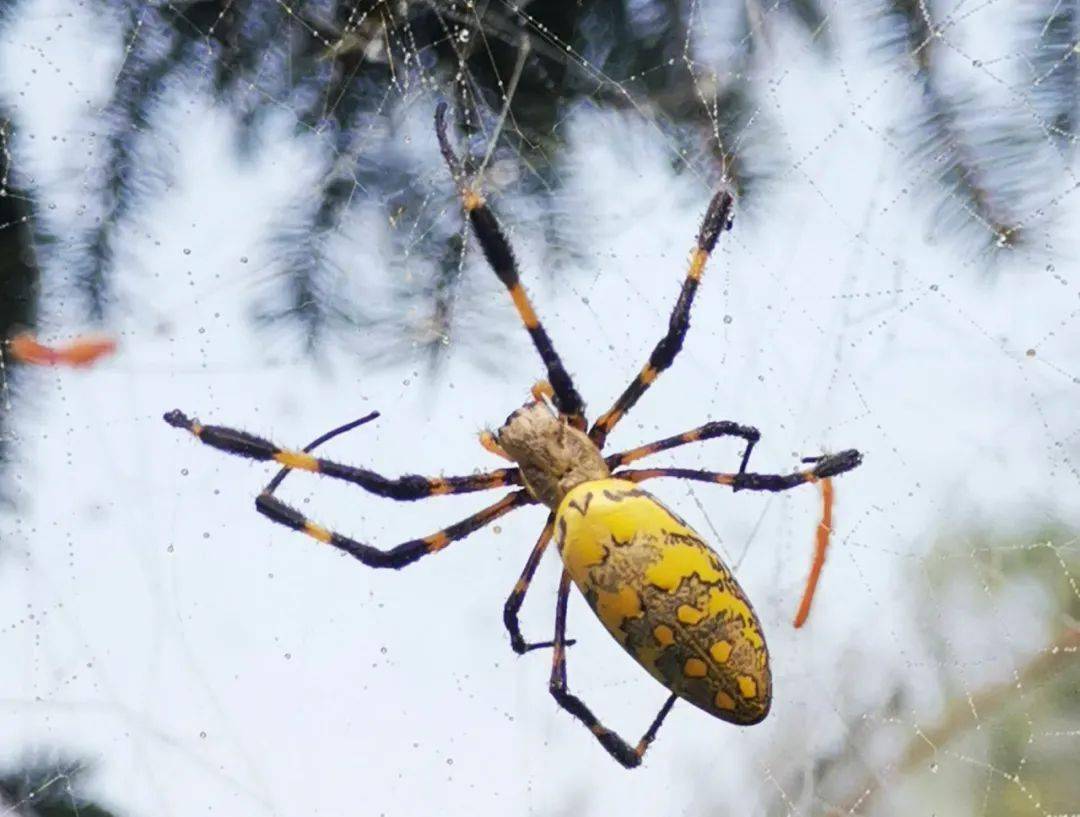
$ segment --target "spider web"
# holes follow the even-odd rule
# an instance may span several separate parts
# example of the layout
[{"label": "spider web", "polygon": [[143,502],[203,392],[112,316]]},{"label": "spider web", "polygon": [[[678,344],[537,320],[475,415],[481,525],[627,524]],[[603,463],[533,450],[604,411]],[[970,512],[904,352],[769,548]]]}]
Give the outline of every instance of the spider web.
[{"label": "spider web", "polygon": [[[0,357],[4,509],[0,514],[0,814],[412,814],[421,813],[882,815],[920,813],[1059,817],[1080,814],[1075,759],[1080,748],[1077,363],[1076,114],[1080,13],[1076,2],[659,2],[523,3],[201,1],[159,4],[28,0],[0,5],[0,229],[6,335],[22,323],[50,342],[102,328],[120,340],[119,354],[88,370],[33,369]],[[474,439],[524,401],[541,367],[469,235],[431,128],[436,103],[451,101],[456,145],[468,154],[515,246],[535,304],[595,418],[633,377],[664,330],[707,199],[724,182],[740,194],[736,221],[709,263],[683,353],[611,435],[614,451],[724,418],[756,425],[764,434],[750,467],[783,474],[805,457],[857,446],[866,462],[837,480],[834,538],[808,626],[792,630],[821,503],[813,488],[766,496],[660,480],[649,487],[703,533],[734,568],[767,629],[775,679],[774,711],[761,725],[741,730],[677,705],[641,769],[627,774],[547,695],[548,656],[511,654],[498,613],[544,520],[541,510],[523,510],[401,573],[370,571],[254,515],[250,500],[271,472],[198,446],[160,421],[171,407],[297,445],[375,408],[382,418],[326,446],[327,455],[387,473],[462,474],[499,465]],[[609,725],[634,742],[664,699],[575,596],[570,611],[569,683]],[[483,506],[486,494],[400,506],[299,474],[281,492],[313,518],[383,547],[437,529]],[[527,638],[550,638],[558,559],[547,554],[523,611]],[[656,463],[731,471],[741,450],[724,440],[671,451]]]}]

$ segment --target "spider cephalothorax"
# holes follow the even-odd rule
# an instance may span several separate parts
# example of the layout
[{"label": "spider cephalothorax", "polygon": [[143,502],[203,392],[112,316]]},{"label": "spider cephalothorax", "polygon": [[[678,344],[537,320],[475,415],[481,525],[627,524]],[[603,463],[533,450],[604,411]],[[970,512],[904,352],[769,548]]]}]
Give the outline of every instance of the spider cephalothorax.
[{"label": "spider cephalothorax", "polygon": [[[754,491],[782,491],[821,481],[825,507],[818,533],[818,554],[794,626],[804,622],[831,525],[831,478],[859,466],[862,457],[856,449],[806,460],[814,465],[785,474],[751,473],[746,467],[760,435],[756,428],[729,421],[712,421],[671,437],[605,456],[601,454],[609,433],[671,364],[681,349],[698,285],[721,232],[730,228],[733,198],[725,189],[715,195],[705,213],[681,291],[664,334],[633,381],[589,429],[584,404],[522,285],[513,252],[496,219],[455,154],[446,132],[445,105],[436,114],[439,146],[459,186],[460,198],[487,260],[506,289],[546,369],[547,379],[533,387],[533,401],[513,412],[497,432],[483,431],[479,440],[486,449],[518,466],[461,476],[425,477],[413,474],[392,478],[364,468],[314,456],[311,451],[335,436],[375,418],[375,413],[320,436],[302,451],[282,448],[270,441],[233,428],[205,425],[174,409],[164,419],[217,449],[254,459],[277,462],[284,468],[256,498],[256,509],[268,518],[345,552],[371,567],[398,569],[441,550],[517,508],[542,503],[552,510],[502,611],[512,649],[519,654],[540,648],[552,648],[551,692],[558,704],[583,723],[614,758],[627,767],[637,766],[677,697],[720,719],[742,725],[757,723],[768,714],[774,691],[761,622],[724,561],[685,522],[637,484],[654,478],[671,477]],[[439,531],[385,550],[322,526],[274,494],[290,470],[305,470],[352,483],[373,494],[404,501],[509,487],[514,489],[493,504]],[[630,655],[671,693],[641,739],[632,745],[602,723],[568,687],[566,665],[568,595],[575,584],[610,633]],[[545,550],[554,539],[564,565],[556,601],[554,638],[550,641],[526,642],[517,615]],[[746,443],[736,472],[678,468],[626,468],[634,461],[684,445],[725,436]]]},{"label": "spider cephalothorax", "polygon": [[567,493],[580,484],[610,476],[610,471],[599,450],[588,435],[569,424],[565,417],[556,416],[544,401],[538,400],[524,405],[511,414],[496,435],[499,444],[509,457],[518,464],[523,484],[532,496],[552,509],[556,508]]}]

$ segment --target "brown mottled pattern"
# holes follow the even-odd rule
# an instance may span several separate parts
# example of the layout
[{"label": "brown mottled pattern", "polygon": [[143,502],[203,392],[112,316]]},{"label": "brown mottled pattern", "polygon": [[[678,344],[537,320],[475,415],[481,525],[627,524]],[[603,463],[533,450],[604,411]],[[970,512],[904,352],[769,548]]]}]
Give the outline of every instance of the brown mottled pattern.
[{"label": "brown mottled pattern", "polygon": [[[645,491],[628,483],[613,479],[584,484],[571,492],[559,510],[556,541],[572,575],[574,554],[589,553],[591,564],[576,583],[610,632],[642,666],[675,694],[721,719],[746,726],[766,717],[771,703],[771,674],[760,624],[741,588],[719,557],[686,524]],[[650,582],[667,554],[668,575],[678,575],[677,584],[669,591]],[[636,603],[613,608],[611,599],[625,599],[630,589],[637,595]],[[728,603],[710,608],[710,597],[722,592]],[[611,609],[626,610],[630,615],[613,619]]]}]

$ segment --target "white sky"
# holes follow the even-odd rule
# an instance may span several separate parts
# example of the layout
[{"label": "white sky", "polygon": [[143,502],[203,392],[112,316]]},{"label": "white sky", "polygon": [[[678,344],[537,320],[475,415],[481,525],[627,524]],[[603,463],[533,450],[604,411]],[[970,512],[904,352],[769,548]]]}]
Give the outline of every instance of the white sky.
[{"label": "white sky", "polygon": [[[781,32],[761,68],[785,161],[777,185],[737,218],[709,267],[684,353],[612,437],[615,449],[685,430],[709,419],[738,419],[763,430],[752,468],[784,472],[801,456],[858,446],[867,462],[837,482],[837,533],[809,627],[795,634],[789,626],[806,573],[819,500],[813,489],[770,498],[669,482],[650,485],[731,559],[767,628],[776,679],[774,712],[762,725],[740,730],[678,705],[641,770],[627,774],[547,695],[548,655],[513,656],[501,625],[501,606],[544,519],[542,510],[527,509],[401,573],[372,571],[258,517],[251,500],[272,471],[204,449],[160,421],[170,407],[296,444],[376,407],[383,418],[326,448],[335,457],[389,472],[452,473],[499,466],[474,440],[523,401],[541,369],[501,290],[471,245],[465,296],[505,334],[498,373],[480,374],[468,344],[452,345],[442,379],[417,377],[421,362],[377,370],[341,353],[314,367],[289,337],[256,332],[249,310],[276,270],[266,239],[272,218],[312,180],[313,152],[288,142],[285,117],[253,166],[234,161],[230,118],[197,95],[171,97],[146,143],[170,186],[123,229],[110,328],[122,338],[122,353],[91,372],[33,372],[13,412],[19,509],[0,519],[0,761],[46,746],[93,759],[99,796],[130,814],[446,814],[696,814],[754,810],[781,790],[796,814],[820,814],[825,804],[785,781],[849,739],[864,713],[880,706],[898,676],[910,679],[897,736],[933,724],[941,711],[942,657],[931,655],[919,628],[930,621],[954,650],[948,666],[968,692],[1005,677],[1048,636],[1042,599],[1032,591],[994,597],[991,617],[942,620],[913,606],[930,591],[922,558],[945,533],[979,527],[1007,540],[1049,519],[1077,523],[1077,297],[1075,177],[1063,168],[1052,209],[1057,226],[990,276],[984,255],[933,233],[921,178],[893,137],[912,93],[900,69],[867,58],[858,17],[832,17],[842,51],[826,64]],[[563,205],[595,254],[554,280],[539,273],[541,235],[532,223],[510,224],[532,295],[594,415],[632,378],[664,327],[709,190],[707,178],[672,175],[669,148],[645,119],[582,108],[569,119]],[[0,39],[0,98],[16,112],[15,150],[49,226],[74,224],[91,180],[92,125],[118,70],[116,32],[73,2],[27,2]],[[577,597],[571,605],[570,685],[633,742],[663,700],[662,690],[624,656]],[[381,546],[432,531],[498,497],[482,495],[400,506],[300,474],[282,492],[315,517]],[[348,222],[335,252],[357,298],[376,291],[387,265],[383,221],[375,209]],[[525,608],[527,636],[549,638],[558,565],[549,553]],[[62,253],[45,269],[45,325],[60,335],[74,332]],[[1005,111],[1023,114],[1026,84],[1004,64],[969,70],[972,85],[990,82]],[[431,184],[450,188],[429,131],[435,98],[411,100],[415,150],[428,156]],[[681,449],[663,460],[683,467],[734,468],[738,446],[721,442]],[[1016,47],[988,33],[997,2],[966,32],[965,49],[987,63]],[[961,782],[981,758],[941,757],[942,778]],[[932,607],[955,610],[957,598],[936,596]],[[884,800],[885,813],[905,813],[905,803]]]}]

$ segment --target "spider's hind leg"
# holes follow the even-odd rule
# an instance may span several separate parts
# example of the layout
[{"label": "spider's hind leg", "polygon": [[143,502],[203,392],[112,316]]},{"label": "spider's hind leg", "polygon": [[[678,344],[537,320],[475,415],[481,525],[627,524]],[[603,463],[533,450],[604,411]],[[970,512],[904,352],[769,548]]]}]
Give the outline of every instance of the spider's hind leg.
[{"label": "spider's hind leg", "polygon": [[676,694],[671,694],[637,744],[632,746],[616,733],[604,726],[581,699],[569,691],[567,681],[565,647],[570,643],[565,639],[568,598],[571,578],[568,572],[563,570],[557,603],[552,673],[549,685],[550,692],[559,705],[584,724],[596,737],[605,750],[624,767],[631,768],[639,766],[645,753],[677,698]]}]

